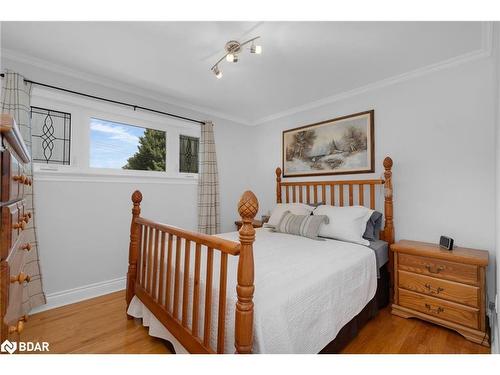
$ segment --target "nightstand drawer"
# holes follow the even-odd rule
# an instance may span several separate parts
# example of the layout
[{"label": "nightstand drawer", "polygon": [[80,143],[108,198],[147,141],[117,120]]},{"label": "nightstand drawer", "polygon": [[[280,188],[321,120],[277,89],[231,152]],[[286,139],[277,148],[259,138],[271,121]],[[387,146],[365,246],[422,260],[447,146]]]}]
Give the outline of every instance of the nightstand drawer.
[{"label": "nightstand drawer", "polygon": [[478,285],[479,280],[478,273],[478,267],[474,265],[452,262],[439,259],[405,254],[401,253],[398,256],[399,269],[407,271],[431,276],[433,277],[456,281],[469,284]]},{"label": "nightstand drawer", "polygon": [[479,309],[469,307],[446,301],[436,298],[409,291],[399,288],[399,305],[408,308],[448,321],[454,322],[474,329],[479,329]]},{"label": "nightstand drawer", "polygon": [[398,273],[399,287],[416,292],[447,300],[474,307],[479,307],[480,289],[477,287],[427,276],[399,270]]}]

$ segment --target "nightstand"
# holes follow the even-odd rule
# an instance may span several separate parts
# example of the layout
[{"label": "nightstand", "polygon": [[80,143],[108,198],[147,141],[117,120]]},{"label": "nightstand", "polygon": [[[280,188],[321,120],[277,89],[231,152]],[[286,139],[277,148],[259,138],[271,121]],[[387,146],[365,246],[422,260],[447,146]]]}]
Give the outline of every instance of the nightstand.
[{"label": "nightstand", "polygon": [[[263,221],[259,220],[253,220],[252,224],[254,228],[261,228],[263,225]],[[241,220],[237,220],[236,222],[235,220],[235,224],[237,228],[238,231],[241,228],[242,224],[243,224]]]},{"label": "nightstand", "polygon": [[394,302],[392,306],[392,314],[405,318],[419,318],[455,330],[467,339],[485,346],[489,346],[489,338],[486,320],[486,293],[485,276],[488,263],[488,251],[456,247],[451,251],[440,248],[438,244],[404,240],[391,245],[391,249],[394,253],[394,281],[395,289]]}]

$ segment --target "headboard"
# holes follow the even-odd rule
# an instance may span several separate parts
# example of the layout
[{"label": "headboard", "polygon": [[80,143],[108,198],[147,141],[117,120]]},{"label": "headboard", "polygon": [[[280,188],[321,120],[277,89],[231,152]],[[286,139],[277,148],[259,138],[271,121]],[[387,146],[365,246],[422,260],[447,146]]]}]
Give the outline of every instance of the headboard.
[{"label": "headboard", "polygon": [[394,243],[393,203],[392,172],[393,161],[390,157],[386,157],[383,162],[384,170],[384,179],[335,180],[325,181],[282,181],[282,171],[279,166],[276,170],[276,197],[277,203],[283,203],[283,195],[286,203],[301,203],[316,204],[320,203],[341,206],[349,205],[347,206],[359,205],[368,207],[372,209],[376,209],[376,189],[384,189],[384,210],[379,209],[384,215],[384,228],[380,234],[380,238],[390,244]]}]

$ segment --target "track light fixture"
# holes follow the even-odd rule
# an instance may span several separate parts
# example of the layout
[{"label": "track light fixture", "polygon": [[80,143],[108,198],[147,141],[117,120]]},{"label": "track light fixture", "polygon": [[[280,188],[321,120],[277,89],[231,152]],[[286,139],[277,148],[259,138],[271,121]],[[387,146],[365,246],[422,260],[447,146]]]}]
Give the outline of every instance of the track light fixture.
[{"label": "track light fixture", "polygon": [[226,52],[224,56],[219,59],[211,68],[212,72],[220,79],[222,77],[222,73],[219,68],[219,65],[225,58],[227,62],[231,62],[235,63],[238,62],[240,53],[243,51],[243,47],[251,42],[250,53],[255,54],[262,54],[262,48],[260,45],[256,45],[255,41],[261,37],[259,36],[255,37],[242,43],[232,40],[226,43],[225,48]]}]

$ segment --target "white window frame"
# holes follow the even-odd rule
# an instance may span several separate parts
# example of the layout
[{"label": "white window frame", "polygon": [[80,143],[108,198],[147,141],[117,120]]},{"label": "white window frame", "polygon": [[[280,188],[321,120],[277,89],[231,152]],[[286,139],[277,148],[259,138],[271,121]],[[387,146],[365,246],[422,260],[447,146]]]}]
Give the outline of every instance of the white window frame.
[{"label": "white window frame", "polygon": [[[196,137],[201,137],[201,130],[199,125],[161,115],[138,110],[134,112],[133,108],[108,103],[75,95],[34,86],[32,94],[31,105],[48,109],[71,113],[71,146],[70,165],[62,165],[38,163],[34,163],[35,178],[44,179],[68,179],[81,180],[86,178],[97,179],[101,178],[119,181],[156,180],[161,182],[172,181],[185,182],[198,180],[198,174],[186,173],[179,173],[179,138],[181,134]],[[93,118],[135,126],[159,130],[166,132],[166,172],[129,170],[90,167],[90,122]]]}]

